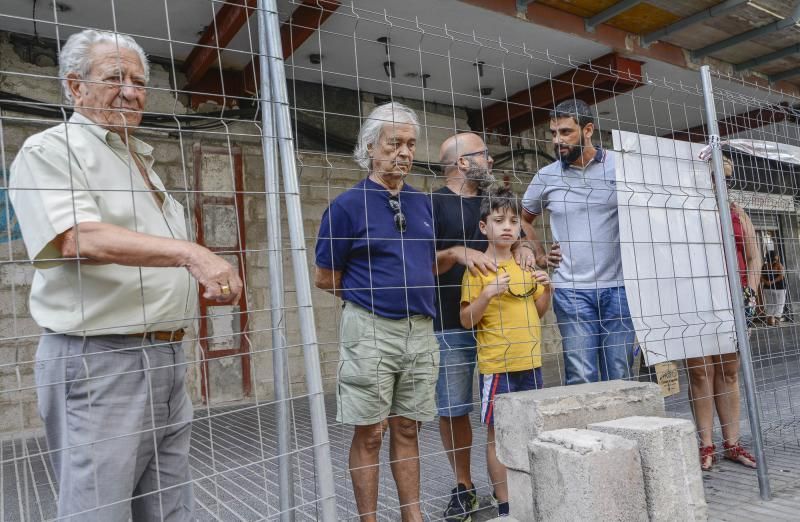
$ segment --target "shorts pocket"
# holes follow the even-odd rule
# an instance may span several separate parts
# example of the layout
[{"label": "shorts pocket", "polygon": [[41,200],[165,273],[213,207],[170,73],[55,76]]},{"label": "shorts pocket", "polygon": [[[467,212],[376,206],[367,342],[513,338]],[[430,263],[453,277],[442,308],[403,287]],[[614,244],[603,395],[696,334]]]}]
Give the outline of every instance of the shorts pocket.
[{"label": "shorts pocket", "polygon": [[339,333],[340,337],[340,355],[342,360],[346,359],[350,351],[360,344],[365,330],[366,319],[360,314],[356,312],[350,307],[346,306],[341,316]]},{"label": "shorts pocket", "polygon": [[339,364],[338,377],[339,383],[341,384],[359,387],[370,387],[377,386],[379,381],[378,375],[379,361],[379,357],[371,356],[360,358],[352,358],[342,359]]},{"label": "shorts pocket", "polygon": [[439,373],[439,352],[430,352],[428,353],[420,353],[416,356],[413,369],[414,375],[414,381],[418,383],[429,384],[435,385],[438,379]]},{"label": "shorts pocket", "polygon": [[340,326],[340,341],[338,377],[341,384],[357,386],[367,386],[376,385],[378,381],[378,371],[380,360],[374,336],[367,336],[369,332],[367,327],[370,322],[368,316],[359,313],[347,305],[342,315]]}]

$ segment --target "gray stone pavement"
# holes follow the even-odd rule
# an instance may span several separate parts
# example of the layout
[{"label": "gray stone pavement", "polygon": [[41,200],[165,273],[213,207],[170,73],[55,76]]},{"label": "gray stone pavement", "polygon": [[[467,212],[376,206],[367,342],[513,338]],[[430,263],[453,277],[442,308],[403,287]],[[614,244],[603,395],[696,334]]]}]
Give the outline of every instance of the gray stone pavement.
[{"label": "gray stone pavement", "polygon": [[[714,471],[703,474],[711,520],[800,520],[800,329],[786,323],[782,328],[755,329],[752,336],[756,374],[773,494],[772,501],[760,500],[755,472],[729,462],[718,462]],[[196,515],[199,520],[245,521],[278,519],[278,493],[274,404],[238,404],[220,408],[198,408],[193,429],[191,461],[197,498]],[[55,487],[52,473],[46,462],[46,447],[40,435],[3,441],[0,445],[0,520],[25,521],[52,519],[55,515]],[[439,438],[437,421],[424,424],[420,438],[423,509],[429,520],[440,520],[453,484],[452,475]],[[316,520],[316,501],[311,430],[306,397],[292,400],[295,488],[296,520]],[[347,452],[352,430],[335,423],[335,404],[332,397],[327,397],[327,410],[339,516],[341,520],[357,520],[347,466]],[[472,517],[477,522],[494,518],[496,511],[490,502],[491,491],[485,469],[485,430],[474,416],[473,474],[481,500],[481,510]],[[388,464],[382,464],[379,489],[379,520],[399,520],[397,498]],[[685,375],[681,372],[681,392],[666,400],[668,416],[691,419]],[[742,427],[744,443],[749,443],[749,430],[743,404]],[[385,447],[380,462],[389,462],[388,451]]]}]

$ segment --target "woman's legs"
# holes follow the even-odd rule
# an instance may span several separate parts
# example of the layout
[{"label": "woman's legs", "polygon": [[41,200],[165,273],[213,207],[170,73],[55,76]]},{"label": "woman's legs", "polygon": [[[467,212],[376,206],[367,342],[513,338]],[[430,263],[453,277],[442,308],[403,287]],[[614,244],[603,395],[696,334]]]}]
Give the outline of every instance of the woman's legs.
[{"label": "woman's legs", "polygon": [[690,401],[692,409],[702,446],[712,446],[714,399],[715,366],[712,357],[687,358],[687,364],[690,389]]},{"label": "woman's legs", "polygon": [[739,436],[740,406],[740,395],[738,381],[739,358],[736,352],[713,357],[715,363],[714,386],[714,400],[721,426],[724,441],[730,444],[738,444]]},{"label": "woman's legs", "polygon": [[[752,456],[739,446],[740,396],[738,381],[739,362],[737,352],[718,356],[687,359],[690,389],[690,399],[702,447],[712,447],[713,417],[714,405],[716,407],[722,430],[726,457],[749,467],[755,467],[755,462]],[[701,464],[705,470],[710,468],[714,458],[710,451],[701,454]]]},{"label": "woman's legs", "polygon": [[732,353],[715,357],[716,362],[715,384],[714,382],[715,395],[714,399],[722,430],[726,458],[733,460],[748,467],[756,468],[755,458],[739,445],[740,401],[740,395],[738,381],[738,373],[739,365],[738,354]]}]

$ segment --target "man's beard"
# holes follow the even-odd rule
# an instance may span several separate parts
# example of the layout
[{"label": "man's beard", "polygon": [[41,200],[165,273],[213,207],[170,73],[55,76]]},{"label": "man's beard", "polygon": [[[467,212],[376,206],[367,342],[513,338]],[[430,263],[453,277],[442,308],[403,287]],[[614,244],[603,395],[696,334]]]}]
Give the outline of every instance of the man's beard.
[{"label": "man's beard", "polygon": [[569,145],[567,154],[562,154],[560,146],[555,147],[555,151],[561,161],[571,164],[575,161],[581,156],[582,152],[582,146],[578,145]]},{"label": "man's beard", "polygon": [[489,170],[490,169],[472,164],[465,174],[466,179],[470,182],[475,184],[479,193],[485,193],[493,185],[496,180]]}]

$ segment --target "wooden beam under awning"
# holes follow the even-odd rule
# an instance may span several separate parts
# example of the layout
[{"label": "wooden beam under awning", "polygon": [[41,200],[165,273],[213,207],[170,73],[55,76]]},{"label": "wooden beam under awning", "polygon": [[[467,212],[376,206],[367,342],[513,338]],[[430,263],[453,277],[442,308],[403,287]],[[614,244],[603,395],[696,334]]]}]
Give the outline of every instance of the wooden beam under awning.
[{"label": "wooden beam under awning", "polygon": [[[764,108],[759,108],[743,113],[733,115],[718,122],[719,130],[719,134],[721,138],[739,133],[748,130],[758,128],[775,123],[779,123],[785,120],[787,116],[787,112],[778,108],[774,109]],[[699,143],[705,143],[708,139],[708,131],[705,125],[703,124],[691,128],[673,132],[662,136],[666,138]]]},{"label": "wooden beam under awning", "polygon": [[[302,4],[298,6],[287,21],[282,24],[280,29],[284,60],[288,59],[302,44],[309,39],[341,5],[340,0],[304,0]],[[258,56],[255,56],[251,62],[243,69],[245,91],[251,94],[256,94],[259,83],[259,63]]]},{"label": "wooden beam under awning", "polygon": [[208,25],[200,39],[184,63],[184,69],[189,85],[198,84],[218,58],[218,51],[226,47],[238,33],[252,14],[256,11],[257,0],[228,0],[217,12],[212,23]]},{"label": "wooden beam under awning", "polygon": [[611,53],[593,60],[589,64],[583,65],[537,84],[529,89],[522,90],[510,96],[505,100],[494,103],[482,110],[482,121],[471,121],[472,128],[479,128],[505,135],[514,135],[548,120],[550,111],[560,102],[572,99],[580,99],[592,105],[642,86],[642,62]]},{"label": "wooden beam under awning", "polygon": [[[196,47],[185,66],[188,80],[186,90],[190,92],[190,104],[194,108],[207,101],[230,107],[238,106],[238,99],[256,94],[258,85],[259,64],[257,55],[242,71],[210,70],[217,57],[216,48]],[[341,5],[339,0],[304,0],[295,10],[290,18],[282,24],[280,29],[284,60],[291,56]],[[250,3],[257,4],[256,0],[246,0],[247,4],[227,4],[217,12],[215,20],[219,28],[224,26],[225,46],[246,23],[248,16],[257,10],[249,8]],[[201,43],[215,37],[212,25],[201,38]],[[194,54],[203,49],[214,53]],[[222,32],[218,41],[223,42]],[[195,77],[189,71],[194,71]],[[196,56],[193,62],[192,55]],[[200,76],[195,75],[202,72]]]}]

